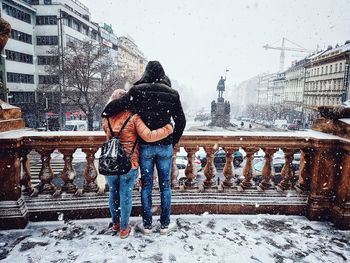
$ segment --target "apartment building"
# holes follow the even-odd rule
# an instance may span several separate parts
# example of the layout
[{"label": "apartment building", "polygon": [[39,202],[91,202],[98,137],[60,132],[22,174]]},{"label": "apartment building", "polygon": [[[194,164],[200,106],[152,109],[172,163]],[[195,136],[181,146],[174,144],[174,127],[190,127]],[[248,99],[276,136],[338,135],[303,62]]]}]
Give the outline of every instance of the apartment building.
[{"label": "apartment building", "polygon": [[[12,29],[10,38],[1,55],[1,70],[0,79],[2,83],[3,90],[2,95],[2,99],[9,99],[10,102],[22,108],[25,113],[24,117],[30,121],[34,118],[29,105],[35,104],[35,97],[34,92],[36,88],[35,79],[35,40],[34,31],[36,10],[30,5],[25,2],[21,1],[1,0],[1,16],[11,24]],[[11,92],[9,94],[6,90]]]},{"label": "apartment building", "polygon": [[53,114],[57,114],[59,97],[53,93],[48,94],[37,92],[42,85],[53,84],[59,84],[59,76],[53,76],[47,73],[46,67],[51,64],[56,64],[59,58],[50,52],[54,49],[64,48],[72,42],[77,41],[91,40],[101,44],[109,48],[110,56],[114,63],[117,70],[118,54],[118,39],[111,27],[106,24],[100,25],[91,21],[91,15],[88,8],[76,0],[0,0],[2,8],[1,11],[1,16],[11,24],[12,30],[10,38],[3,53],[0,67],[1,71],[0,78],[9,93],[8,99],[11,104],[18,106],[22,108],[23,116],[28,127],[38,127],[40,118],[39,115],[43,115],[44,111]]},{"label": "apartment building", "polygon": [[344,101],[349,99],[349,72],[350,50],[350,42],[346,42],[344,45],[333,48],[329,48],[325,51],[310,57],[310,61],[305,66],[306,72],[304,90],[304,100],[303,98],[306,120],[310,125],[318,115],[317,107],[327,105],[336,105],[340,104]]},{"label": "apartment building", "polygon": [[284,102],[285,96],[285,85],[286,81],[285,76],[285,72],[278,72],[280,73],[276,73],[276,75],[269,83],[267,93],[267,103],[271,105],[280,104]]},{"label": "apartment building", "polygon": [[142,51],[138,47],[133,39],[129,36],[122,36],[118,38],[118,70],[121,74],[130,76],[135,79],[140,78],[144,71],[147,61]]},{"label": "apartment building", "polygon": [[303,111],[303,97],[305,77],[305,65],[308,61],[308,57],[304,59],[296,62],[289,68],[285,71],[286,85],[285,83],[284,105],[288,108],[290,112],[288,116],[288,121],[291,122],[295,119],[302,119]]},{"label": "apartment building", "polygon": [[272,94],[271,92],[273,84],[273,80],[277,77],[277,73],[273,73],[271,74],[262,74],[259,78],[257,92],[258,93],[257,98],[257,103],[260,105],[266,105],[273,100],[271,99]]}]

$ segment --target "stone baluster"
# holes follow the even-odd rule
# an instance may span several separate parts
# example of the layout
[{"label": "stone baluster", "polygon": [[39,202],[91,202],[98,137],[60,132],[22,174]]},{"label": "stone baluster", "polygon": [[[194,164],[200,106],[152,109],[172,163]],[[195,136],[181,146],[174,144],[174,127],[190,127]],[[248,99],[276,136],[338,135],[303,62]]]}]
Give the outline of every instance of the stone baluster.
[{"label": "stone baluster", "polygon": [[21,155],[22,169],[21,185],[23,186],[23,190],[22,188],[23,193],[31,194],[33,191],[31,179],[30,166],[30,162],[28,158],[28,153],[29,155],[30,151],[29,149],[22,149],[20,152]]},{"label": "stone baluster", "polygon": [[222,185],[226,187],[230,187],[233,186],[233,182],[234,172],[233,162],[234,158],[233,153],[238,149],[231,147],[224,147],[224,149],[226,153],[226,162],[223,171],[224,177],[225,175],[225,180],[224,180]]},{"label": "stone baluster", "polygon": [[75,193],[77,189],[76,185],[74,184],[74,180],[76,176],[76,173],[72,163],[73,159],[73,154],[75,151],[75,149],[61,149],[60,152],[65,156],[63,157],[64,163],[64,167],[61,173],[61,179],[62,179],[64,183],[62,186],[62,191],[69,193]]},{"label": "stone baluster", "polygon": [[[308,196],[307,213],[307,217],[312,220],[323,220],[329,218],[335,197],[335,186],[339,187],[338,189],[342,191],[344,186],[337,185],[338,181],[340,161],[337,154],[339,150],[331,144],[319,144],[314,148],[311,172],[312,171],[310,182],[310,191]],[[347,179],[350,179],[347,174]]]},{"label": "stone baluster", "polygon": [[206,153],[206,159],[207,161],[204,170],[204,174],[206,178],[206,179],[203,184],[205,188],[209,188],[214,184],[214,180],[213,179],[216,175],[216,169],[214,163],[214,154],[217,149],[214,147],[204,146],[206,147],[203,147]]},{"label": "stone baluster", "polygon": [[243,170],[244,179],[237,188],[238,191],[242,191],[246,189],[251,187],[252,185],[253,172],[252,167],[252,161],[254,157],[254,153],[256,152],[256,149],[252,148],[245,148],[246,156],[246,162],[245,166]]},{"label": "stone baluster", "polygon": [[43,148],[45,149],[36,150],[41,156],[41,163],[42,161],[41,168],[39,175],[40,181],[41,181],[38,189],[34,189],[34,191],[31,196],[36,196],[40,193],[45,194],[51,194],[55,192],[56,188],[52,183],[53,177],[54,179],[54,174],[51,165],[50,160],[51,162],[51,153],[55,150],[51,149],[49,149]]},{"label": "stone baluster", "polygon": [[340,157],[337,161],[339,171],[337,180],[335,180],[334,191],[334,195],[332,209],[332,213],[331,211],[333,221],[339,229],[350,230],[350,169],[350,145],[343,151]]},{"label": "stone baluster", "polygon": [[270,188],[271,187],[271,183],[272,173],[271,175],[272,167],[272,161],[273,155],[276,150],[277,149],[263,149],[265,153],[265,164],[262,170],[262,179],[260,183],[257,187],[258,191],[263,191]]},{"label": "stone baluster", "polygon": [[195,153],[198,149],[198,147],[188,147],[186,146],[184,147],[188,155],[188,161],[187,165],[185,169],[186,180],[185,185],[190,188],[193,187],[196,182],[197,172],[197,170],[195,166]]},{"label": "stone baluster", "polygon": [[95,192],[99,191],[99,187],[98,187],[96,179],[97,179],[98,173],[94,163],[95,159],[95,153],[96,153],[98,149],[96,148],[83,148],[82,150],[86,155],[86,161],[87,161],[85,169],[83,174],[84,178],[84,184],[83,188],[84,192]]},{"label": "stone baluster", "polygon": [[280,183],[276,186],[276,190],[280,192],[281,192],[290,188],[291,184],[290,181],[294,173],[293,168],[292,162],[293,160],[293,155],[295,151],[294,149],[283,149],[285,154],[285,162],[281,172],[282,179]]},{"label": "stone baluster", "polygon": [[298,180],[298,181],[295,187],[296,191],[301,192],[308,191],[310,188],[310,176],[312,172],[313,153],[313,149],[307,148],[303,149],[302,149],[301,153],[300,164],[300,174]]},{"label": "stone baluster", "polygon": [[177,146],[175,146],[173,152],[172,164],[171,179],[171,187],[174,188],[177,186],[177,178],[179,174],[179,171],[176,164],[176,155],[179,150],[179,147]]}]

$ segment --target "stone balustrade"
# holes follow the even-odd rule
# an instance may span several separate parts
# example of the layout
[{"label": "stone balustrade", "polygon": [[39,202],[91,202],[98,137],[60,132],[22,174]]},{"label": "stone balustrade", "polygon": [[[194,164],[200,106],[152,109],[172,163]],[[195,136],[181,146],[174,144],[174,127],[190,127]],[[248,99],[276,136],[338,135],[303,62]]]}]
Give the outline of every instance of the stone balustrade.
[{"label": "stone balustrade", "polygon": [[[173,213],[204,213],[202,212],[235,214],[242,213],[275,213],[291,215],[305,215],[312,220],[332,220],[339,228],[350,229],[350,143],[348,139],[313,131],[297,132],[185,132],[179,144],[175,147],[174,158],[181,147],[188,153],[188,163],[184,171],[185,178],[179,179],[179,171],[173,158],[172,180],[173,196],[172,209]],[[0,134],[0,228],[23,228],[29,220],[56,220],[61,216],[67,219],[80,218],[109,217],[107,188],[103,184],[103,176],[98,174],[95,155],[105,139],[103,132],[39,132],[18,130]],[[284,163],[279,181],[275,181],[272,167],[273,155],[280,149],[284,152]],[[226,161],[220,177],[215,166],[215,153],[220,147],[225,151]],[[198,173],[194,158],[200,146],[206,153],[206,163],[202,173]],[[244,153],[245,159],[240,178],[236,175],[237,170],[234,166],[234,153],[237,149]],[[258,180],[253,165],[255,155],[259,150],[263,152],[265,163]],[[31,172],[32,156],[36,155],[40,169],[38,174],[39,184],[34,184]],[[85,160],[83,169],[77,172],[74,166],[74,153],[78,150],[82,152]],[[55,175],[52,165],[52,153],[60,153],[63,168]],[[139,194],[135,188],[133,214],[139,214],[141,205]],[[300,169],[296,174],[293,168],[293,155],[301,152]],[[160,203],[158,189],[154,189],[154,204],[158,213]],[[83,179],[82,185],[77,183],[78,177]]]}]

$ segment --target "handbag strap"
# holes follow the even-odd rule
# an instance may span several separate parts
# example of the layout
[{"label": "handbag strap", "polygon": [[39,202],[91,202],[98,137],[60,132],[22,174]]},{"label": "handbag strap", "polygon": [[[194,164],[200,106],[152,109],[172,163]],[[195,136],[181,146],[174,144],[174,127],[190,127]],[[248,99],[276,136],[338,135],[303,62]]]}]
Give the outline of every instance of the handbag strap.
[{"label": "handbag strap", "polygon": [[[120,135],[122,131],[125,127],[126,125],[134,114],[131,114],[126,120],[119,131],[116,137],[118,138]],[[108,128],[109,126],[110,132],[112,137],[114,137],[114,133],[111,126],[109,118],[109,116],[107,116]],[[137,144],[138,139],[135,140],[135,141],[132,149],[129,156],[131,157],[133,154]]]}]

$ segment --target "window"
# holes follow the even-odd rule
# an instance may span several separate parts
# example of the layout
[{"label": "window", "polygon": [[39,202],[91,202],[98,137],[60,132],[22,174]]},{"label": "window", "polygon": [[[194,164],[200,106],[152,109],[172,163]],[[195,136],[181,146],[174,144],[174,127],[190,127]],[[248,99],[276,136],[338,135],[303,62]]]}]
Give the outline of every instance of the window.
[{"label": "window", "polygon": [[92,39],[97,40],[97,32],[93,30],[92,32],[91,30],[90,36]]},{"label": "window", "polygon": [[88,27],[84,25],[83,28],[83,32],[85,35],[89,35],[89,27]]},{"label": "window", "polygon": [[58,45],[58,36],[37,36],[37,45]]},{"label": "window", "polygon": [[38,65],[53,65],[58,64],[59,60],[58,56],[38,56]]},{"label": "window", "polygon": [[338,70],[338,64],[336,62],[335,67],[335,74]]},{"label": "window", "polygon": [[31,24],[31,16],[30,14],[16,8],[3,3],[2,8],[3,6],[3,9],[6,13],[8,15],[25,22]]},{"label": "window", "polygon": [[39,75],[39,84],[58,84],[59,82],[59,78],[58,76],[46,75]]},{"label": "window", "polygon": [[36,19],[36,25],[57,25],[57,17],[55,16],[37,16]]},{"label": "window", "polygon": [[67,26],[72,27],[72,19],[69,17],[65,17],[63,20],[63,24]]},{"label": "window", "polygon": [[35,96],[34,92],[11,92],[12,98],[12,103],[34,103],[35,101]]},{"label": "window", "polygon": [[330,65],[330,72],[328,73],[332,74],[333,67],[334,66]]},{"label": "window", "polygon": [[44,4],[47,5],[51,5],[52,4],[52,0],[44,0]]},{"label": "window", "polygon": [[323,66],[321,69],[321,75],[323,75]]},{"label": "window", "polygon": [[29,4],[35,5],[39,5],[39,0],[31,0],[27,1]]},{"label": "window", "polygon": [[77,20],[73,20],[72,26],[73,30],[74,28],[75,30],[80,32],[80,27],[81,27],[79,22]]},{"label": "window", "polygon": [[69,35],[66,35],[66,44],[67,46],[71,46],[75,43],[80,42],[80,40],[76,38]]},{"label": "window", "polygon": [[6,55],[6,59],[9,60],[25,63],[33,64],[33,56],[28,54],[23,53],[9,50],[5,50]]},{"label": "window", "polygon": [[19,73],[7,72],[7,82],[12,83],[19,83],[34,84],[34,75],[24,74]]},{"label": "window", "polygon": [[339,63],[339,72],[342,72],[342,63]]},{"label": "window", "polygon": [[328,66],[326,66],[325,69],[325,74],[328,74]]},{"label": "window", "polygon": [[317,75],[319,75],[319,68],[317,68]]},{"label": "window", "polygon": [[15,40],[21,41],[25,43],[32,44],[32,36],[28,34],[22,32],[14,29],[12,29],[11,32],[10,37]]}]

